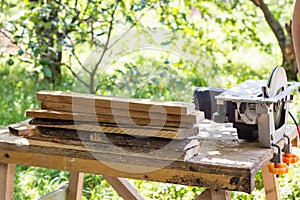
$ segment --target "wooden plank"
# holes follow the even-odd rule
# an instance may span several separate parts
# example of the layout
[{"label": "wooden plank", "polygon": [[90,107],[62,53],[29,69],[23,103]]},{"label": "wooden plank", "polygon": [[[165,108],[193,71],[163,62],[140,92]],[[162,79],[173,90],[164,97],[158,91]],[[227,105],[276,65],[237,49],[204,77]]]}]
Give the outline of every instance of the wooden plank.
[{"label": "wooden plank", "polygon": [[273,174],[268,171],[268,162],[263,166],[262,171],[262,173],[264,185],[265,192],[266,198],[268,200],[280,200],[280,194],[278,181],[276,177],[277,176]]},{"label": "wooden plank", "polygon": [[68,191],[67,196],[67,200],[81,200],[83,188],[84,178],[84,173],[79,172],[75,171],[70,171],[69,180]]},{"label": "wooden plank", "polygon": [[[232,183],[232,177],[224,174],[213,174],[202,172],[197,172],[190,170],[188,171],[165,168],[156,168],[120,163],[100,162],[97,160],[93,160],[78,158],[62,156],[47,154],[39,152],[35,153],[25,152],[18,152],[11,150],[10,151],[4,150],[0,150],[0,162],[24,164],[26,165],[50,168],[72,171],[81,171],[85,173],[99,174],[120,177],[161,182],[203,187],[215,187],[238,191],[250,192],[245,180],[243,184],[239,185]],[[10,158],[4,158],[3,154],[8,154]],[[127,171],[121,171],[114,168],[125,169]]]},{"label": "wooden plank", "polygon": [[35,125],[31,125],[27,123],[16,123],[18,124],[13,124],[8,126],[8,129],[10,133],[16,136],[28,136],[32,135],[36,133],[36,127]]},{"label": "wooden plank", "polygon": [[[14,182],[15,164],[8,163],[4,163],[0,162],[0,199],[3,200],[13,200]],[[3,154],[2,156],[7,156],[7,154]]]},{"label": "wooden plank", "polygon": [[[62,129],[43,127],[36,127],[36,130],[33,126],[28,127],[25,123],[23,128],[21,125],[16,126],[12,125],[9,129],[13,133],[18,135],[18,129],[25,130],[24,127],[31,129],[31,135],[24,135],[24,138],[41,141],[57,142],[62,144],[71,145],[93,147],[93,148],[88,150],[96,149],[96,151],[98,146],[100,150],[101,149],[108,144],[116,147],[120,147],[129,151],[144,153],[160,150],[169,151],[168,155],[173,154],[175,151],[178,156],[178,152],[183,153],[199,145],[198,141],[194,139],[176,140],[165,139],[155,138],[147,137],[149,138],[141,137],[143,138],[127,135],[121,135],[106,133],[97,133],[86,131],[82,132],[79,137],[77,130]],[[110,150],[110,147],[106,148]],[[81,148],[84,150],[86,148]]]},{"label": "wooden plank", "polygon": [[132,185],[124,178],[115,177],[109,176],[103,176],[103,177],[115,190],[121,197],[127,200],[144,200],[144,199]]},{"label": "wooden plank", "polygon": [[192,113],[195,109],[194,103],[178,102],[174,102],[158,101],[146,99],[133,99],[118,97],[101,96],[89,94],[83,94],[67,92],[57,91],[40,91],[36,93],[37,99],[42,101],[53,102],[65,103],[83,105],[90,105],[98,107],[113,108],[123,108],[129,110],[133,110],[149,112],[153,112],[173,114],[182,115],[188,115]]},{"label": "wooden plank", "polygon": [[[105,123],[93,122],[79,121],[65,120],[61,120],[42,118],[32,118],[26,122],[33,125],[37,124],[46,125],[80,125],[85,124],[97,126],[101,125],[102,126],[110,126],[115,127],[120,126],[126,128],[137,128],[155,130],[164,130],[171,131],[186,130],[190,128],[173,127],[163,126],[164,127],[158,126],[143,126],[128,124],[123,124]],[[11,127],[11,126],[12,125],[8,126]]]},{"label": "wooden plank", "polygon": [[[74,140],[81,140],[93,142],[101,142],[103,137],[103,133],[110,134],[127,135],[147,137],[151,137],[173,139],[183,139],[188,137],[197,135],[199,131],[197,127],[190,129],[178,129],[178,131],[147,129],[139,128],[135,128],[119,127],[115,125],[96,125],[92,124],[64,125],[44,124],[36,124],[38,132],[39,130],[42,134],[47,135],[54,136],[58,138]],[[23,124],[25,125],[17,125],[19,126],[11,125],[9,127],[9,131],[13,134],[17,136],[23,135],[23,136],[35,134],[35,126],[31,125]]]},{"label": "wooden plank", "polygon": [[121,127],[117,126],[95,125],[88,124],[68,125],[53,125],[35,124],[36,126],[41,127],[46,127],[49,129],[51,128],[71,130],[76,130],[75,134],[78,131],[87,131],[94,134],[90,134],[90,136],[89,140],[94,141],[98,140],[97,139],[97,133],[109,133],[113,134],[130,135],[134,136],[151,137],[163,138],[172,139],[182,139],[197,135],[199,133],[199,129],[197,127],[189,129],[185,129],[176,131],[162,130],[158,130],[142,128],[128,128],[120,126]]},{"label": "wooden plank", "polygon": [[[165,156],[163,158],[163,153],[158,152],[158,155],[150,155],[155,153],[153,152],[148,155],[147,153],[141,153],[139,154],[135,152],[121,151],[123,149],[118,149],[118,152],[113,152],[104,146],[100,148],[92,146],[91,147],[83,146],[75,146],[49,142],[29,140],[30,146],[26,145],[23,145],[17,148],[18,152],[27,151],[29,150],[36,153],[41,153],[53,155],[59,154],[65,156],[73,156],[76,158],[81,158],[95,160],[100,160],[104,162],[115,162],[135,164],[143,166],[149,166],[159,168],[166,166],[172,163],[176,162],[176,159],[180,160],[178,157],[181,155],[168,154],[164,153]],[[183,163],[179,162],[173,166],[177,169],[184,169],[189,167],[184,167]],[[3,144],[2,149],[13,150],[12,146],[7,144]],[[171,156],[177,156],[172,158]],[[197,168],[193,170],[198,170]]]},{"label": "wooden plank", "polygon": [[25,120],[27,121],[20,122],[15,124],[13,124],[8,127],[10,132],[17,136],[30,135],[34,133],[35,126],[29,124],[29,120]]},{"label": "wooden plank", "polygon": [[[97,143],[69,140],[59,139],[51,137],[52,138],[46,137],[28,137],[31,139],[27,140],[33,145],[41,145],[45,146],[62,148],[67,149],[74,149],[78,150],[87,151],[93,154],[98,153],[104,153],[108,155],[114,152],[115,155],[122,156],[125,158],[129,153],[131,157],[138,159],[142,156],[145,158],[149,159],[151,158],[163,160],[170,162],[170,161],[181,160],[185,157],[185,153],[183,149],[185,146],[179,147],[168,146],[160,149],[156,148],[143,147],[139,146],[119,145],[111,143],[103,143],[97,142]],[[171,151],[172,148],[175,151]]]},{"label": "wooden plank", "polygon": [[[171,151],[180,151],[182,152],[186,150],[190,149],[199,144],[198,140],[192,139],[173,140],[161,138],[145,137],[138,137],[127,135],[122,135],[106,133],[96,133],[87,131],[80,133],[80,137],[76,130],[60,129],[51,128],[45,127],[37,127],[38,134],[43,134],[41,137],[45,134],[49,138],[54,137],[60,139],[80,140],[85,142],[89,146],[94,146],[96,147],[98,143],[107,143],[119,146],[126,146],[131,148],[134,147],[138,147],[149,148],[149,151],[159,149],[165,148]],[[35,137],[29,136],[28,139],[34,138]],[[76,145],[76,143],[73,144]]]},{"label": "wooden plank", "polygon": [[44,110],[32,109],[28,109],[30,110],[26,110],[25,115],[28,117],[44,118],[49,119],[63,120],[76,121],[100,122],[103,123],[124,124],[138,125],[145,126],[156,126],[165,127],[163,126],[173,127],[190,128],[194,126],[195,123],[179,122],[168,121],[157,119],[146,119],[138,118],[118,117],[112,118],[111,116],[99,115],[93,115],[78,113],[73,113],[58,111]]},{"label": "wooden plank", "polygon": [[165,119],[166,121],[187,122],[198,123],[202,120],[204,119],[204,113],[199,111],[195,111],[189,115],[179,115],[164,113],[155,113],[147,112],[132,110],[127,110],[120,108],[114,108],[116,109],[101,107],[96,107],[89,105],[76,105],[64,103],[50,102],[41,102],[41,109],[48,110],[68,112],[81,113],[111,116],[115,117],[118,116],[131,118],[156,119]]},{"label": "wooden plank", "polygon": [[[152,158],[157,158],[174,161],[175,160],[187,160],[193,156],[197,155],[199,148],[199,142],[193,139],[179,140],[164,140],[149,138],[138,138],[130,136],[126,136],[118,137],[118,135],[112,134],[97,134],[95,139],[86,141],[65,139],[63,138],[48,136],[41,136],[38,134],[28,136],[24,136],[32,144],[40,143],[44,141],[49,142],[56,142],[54,143],[64,144],[63,148],[74,149],[74,146],[80,146],[75,149],[86,150],[92,152],[96,152],[109,153],[113,151],[121,155],[126,155],[130,153],[134,156],[142,156]],[[42,132],[52,132],[56,134],[60,132],[60,130],[53,130],[52,128],[49,130],[42,130]],[[51,144],[52,147],[57,146],[52,144]],[[68,132],[71,130],[63,130]],[[37,127],[40,129],[43,127]],[[83,140],[86,138],[80,138]],[[191,156],[191,151],[193,153]],[[63,146],[59,146],[60,148]]]}]

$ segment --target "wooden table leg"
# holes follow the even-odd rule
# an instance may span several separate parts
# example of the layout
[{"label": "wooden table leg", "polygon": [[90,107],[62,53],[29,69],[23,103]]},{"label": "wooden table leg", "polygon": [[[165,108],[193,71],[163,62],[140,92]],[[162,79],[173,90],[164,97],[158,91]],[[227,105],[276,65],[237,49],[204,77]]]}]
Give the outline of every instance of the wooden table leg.
[{"label": "wooden table leg", "polygon": [[144,200],[144,199],[130,183],[124,178],[115,177],[109,176],[103,176],[103,177],[116,191],[120,196],[127,200]]},{"label": "wooden table leg", "polygon": [[0,163],[0,199],[3,200],[12,200],[13,196],[14,186],[14,182],[15,164],[12,164]]},{"label": "wooden table leg", "polygon": [[67,199],[70,200],[81,200],[83,187],[84,177],[84,173],[78,172],[76,172],[72,171],[71,173],[70,171],[69,179],[68,194]]},{"label": "wooden table leg", "polygon": [[206,189],[206,190],[199,195],[199,196],[194,199],[195,200],[231,200],[231,192],[226,190],[218,190],[210,189]]},{"label": "wooden table leg", "polygon": [[267,163],[263,166],[262,171],[262,173],[264,185],[265,192],[266,198],[268,200],[280,200],[280,196],[278,180],[277,181],[276,175],[273,174],[268,171],[268,163]]},{"label": "wooden table leg", "polygon": [[297,138],[296,136],[292,141],[291,140],[292,146],[297,147],[299,146],[299,137],[297,134]]}]

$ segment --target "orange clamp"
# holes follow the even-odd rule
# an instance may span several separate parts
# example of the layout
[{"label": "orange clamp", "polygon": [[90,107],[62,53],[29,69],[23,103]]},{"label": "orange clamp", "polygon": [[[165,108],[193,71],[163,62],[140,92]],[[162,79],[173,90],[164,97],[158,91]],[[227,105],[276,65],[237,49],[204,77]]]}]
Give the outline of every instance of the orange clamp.
[{"label": "orange clamp", "polygon": [[288,153],[286,153],[282,155],[282,161],[287,164],[293,164],[297,162],[298,162],[298,156],[294,154]]},{"label": "orange clamp", "polygon": [[270,173],[277,174],[283,174],[288,173],[289,167],[284,163],[274,163],[270,162],[268,165],[268,169]]}]

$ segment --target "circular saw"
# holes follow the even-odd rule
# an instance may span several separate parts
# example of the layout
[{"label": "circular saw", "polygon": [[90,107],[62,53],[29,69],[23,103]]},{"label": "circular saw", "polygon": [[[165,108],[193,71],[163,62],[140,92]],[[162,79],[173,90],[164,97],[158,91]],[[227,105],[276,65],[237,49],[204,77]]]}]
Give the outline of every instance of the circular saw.
[{"label": "circular saw", "polygon": [[284,68],[279,66],[274,68],[271,73],[268,80],[248,80],[221,93],[215,97],[216,107],[216,112],[213,117],[214,121],[219,123],[226,122],[232,122],[238,133],[238,137],[241,139],[254,140],[258,138],[260,146],[265,147],[271,147],[272,142],[277,142],[283,137],[286,127],[288,115],[288,104],[292,101],[292,96],[291,92],[300,87],[300,83],[287,81],[287,77]]}]

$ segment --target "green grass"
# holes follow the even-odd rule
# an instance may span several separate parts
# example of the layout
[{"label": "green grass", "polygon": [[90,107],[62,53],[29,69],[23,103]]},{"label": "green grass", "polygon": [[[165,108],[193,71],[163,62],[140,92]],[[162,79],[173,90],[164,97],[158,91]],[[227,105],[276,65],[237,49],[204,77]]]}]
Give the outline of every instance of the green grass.
[{"label": "green grass", "polygon": [[[28,73],[28,69],[17,66],[12,67],[2,64],[0,67],[0,90],[1,94],[0,105],[3,107],[0,110],[0,125],[3,126],[20,121],[25,119],[24,110],[38,106],[38,103],[35,98],[35,92],[41,89],[48,89],[52,87],[41,83],[39,79],[35,78],[34,73]],[[37,199],[53,190],[58,188],[67,183],[69,173],[65,171],[17,165],[15,178],[14,199]],[[192,187],[146,181],[134,180],[129,180],[146,199],[184,199],[189,200],[200,194],[203,188]],[[83,199],[89,200],[112,199],[121,199],[113,189],[101,176],[97,175],[85,174],[83,195]],[[280,177],[279,181],[281,189],[282,199],[300,199],[300,172],[299,174],[300,163],[291,166],[289,174]],[[249,195],[244,193],[234,192],[232,194],[233,199],[243,199],[247,200],[254,199],[264,199],[264,194],[261,173],[257,173],[256,189]],[[68,90],[72,90],[73,78],[67,75],[64,75],[63,85],[55,89]],[[300,157],[300,150],[298,147],[296,151]]]}]

